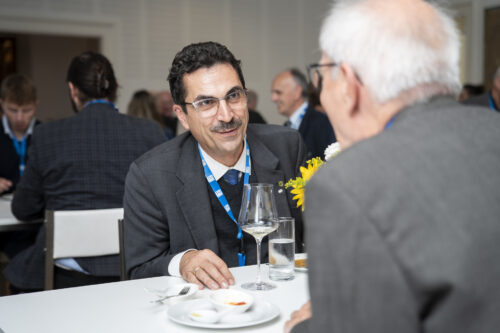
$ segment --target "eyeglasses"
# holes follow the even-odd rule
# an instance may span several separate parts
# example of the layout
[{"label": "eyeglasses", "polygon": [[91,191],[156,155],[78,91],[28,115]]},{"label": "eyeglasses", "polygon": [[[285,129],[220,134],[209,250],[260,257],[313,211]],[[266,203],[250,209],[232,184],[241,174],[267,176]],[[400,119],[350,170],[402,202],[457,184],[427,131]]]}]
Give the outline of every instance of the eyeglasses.
[{"label": "eyeglasses", "polygon": [[339,65],[338,63],[332,62],[333,63],[328,63],[322,64],[318,63],[312,64],[307,65],[307,70],[309,82],[311,82],[317,91],[318,95],[322,94],[321,93],[322,85],[323,78],[320,69],[322,67],[334,67]]},{"label": "eyeglasses", "polygon": [[235,110],[239,110],[247,106],[247,90],[242,88],[234,88],[227,94],[223,98],[209,97],[205,97],[190,103],[184,101],[183,105],[192,105],[202,118],[209,118],[215,116],[218,112],[220,101],[223,99],[230,108]]}]

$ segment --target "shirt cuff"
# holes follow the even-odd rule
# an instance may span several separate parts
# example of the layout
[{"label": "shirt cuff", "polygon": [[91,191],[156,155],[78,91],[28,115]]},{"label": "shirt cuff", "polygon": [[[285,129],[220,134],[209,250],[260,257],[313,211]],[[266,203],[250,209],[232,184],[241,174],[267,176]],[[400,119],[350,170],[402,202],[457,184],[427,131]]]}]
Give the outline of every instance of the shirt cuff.
[{"label": "shirt cuff", "polygon": [[174,256],[171,260],[168,266],[168,272],[170,276],[181,277],[182,277],[180,271],[180,262],[182,258],[183,255],[187,252],[192,251],[197,249],[189,249],[187,250],[179,253]]}]

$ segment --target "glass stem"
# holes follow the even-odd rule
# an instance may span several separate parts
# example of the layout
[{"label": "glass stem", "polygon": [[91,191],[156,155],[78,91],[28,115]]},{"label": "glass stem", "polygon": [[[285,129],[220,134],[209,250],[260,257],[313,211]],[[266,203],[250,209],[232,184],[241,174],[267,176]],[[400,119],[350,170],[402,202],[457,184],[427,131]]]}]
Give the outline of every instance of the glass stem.
[{"label": "glass stem", "polygon": [[257,244],[257,260],[258,272],[257,277],[256,284],[259,285],[262,283],[261,280],[261,270],[260,266],[261,258],[261,245],[262,239],[258,239],[256,240]]}]

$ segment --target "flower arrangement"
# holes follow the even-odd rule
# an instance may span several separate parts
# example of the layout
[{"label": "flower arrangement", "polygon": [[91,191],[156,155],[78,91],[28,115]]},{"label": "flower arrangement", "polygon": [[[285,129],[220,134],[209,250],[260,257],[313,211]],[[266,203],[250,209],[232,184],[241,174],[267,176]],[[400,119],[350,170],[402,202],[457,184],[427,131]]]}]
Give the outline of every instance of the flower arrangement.
[{"label": "flower arrangement", "polygon": [[[287,183],[284,184],[285,189],[292,188],[290,193],[294,194],[293,200],[297,200],[297,208],[301,207],[303,212],[305,208],[304,198],[305,200],[305,188],[309,180],[319,169],[319,168],[326,163],[319,157],[315,157],[305,163],[307,163],[306,167],[301,166],[300,168],[301,176],[294,179],[290,179]],[[335,156],[341,151],[338,143],[337,142],[328,146],[325,150],[325,160],[327,161],[331,159]]]}]

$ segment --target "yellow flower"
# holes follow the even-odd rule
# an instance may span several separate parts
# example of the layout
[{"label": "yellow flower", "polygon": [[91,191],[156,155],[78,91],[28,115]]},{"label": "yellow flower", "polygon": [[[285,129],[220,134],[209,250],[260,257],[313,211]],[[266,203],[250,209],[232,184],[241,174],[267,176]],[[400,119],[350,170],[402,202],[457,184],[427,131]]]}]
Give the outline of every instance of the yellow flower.
[{"label": "yellow flower", "polygon": [[303,188],[295,188],[290,191],[290,192],[295,195],[293,198],[293,200],[297,200],[297,208],[301,207],[302,205],[302,212],[304,209],[304,205],[305,189]]},{"label": "yellow flower", "polygon": [[297,208],[301,207],[303,212],[305,208],[304,200],[305,194],[305,186],[309,180],[325,162],[319,157],[316,157],[307,161],[307,167],[300,167],[300,170],[302,177],[298,177],[294,179],[290,179],[285,185],[286,190],[287,188],[292,187],[291,193],[295,195],[292,199],[297,200]]}]

